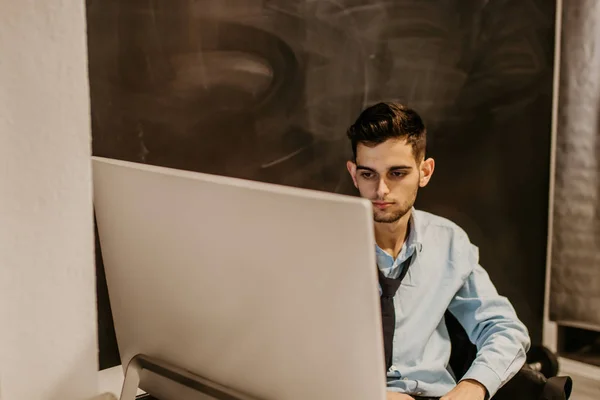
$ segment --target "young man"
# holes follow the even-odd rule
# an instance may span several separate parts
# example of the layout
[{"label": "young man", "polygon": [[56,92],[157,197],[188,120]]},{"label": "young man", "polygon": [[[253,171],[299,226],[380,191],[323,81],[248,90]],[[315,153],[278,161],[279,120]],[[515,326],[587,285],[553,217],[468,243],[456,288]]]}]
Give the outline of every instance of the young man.
[{"label": "young man", "polygon": [[[379,269],[387,372],[388,400],[403,400],[415,397],[431,397],[446,400],[483,400],[492,396],[524,365],[530,341],[527,329],[519,320],[510,302],[498,294],[487,273],[478,263],[478,251],[461,228],[448,220],[413,208],[418,189],[427,185],[434,171],[434,159],[425,158],[426,130],[420,117],[415,111],[398,104],[380,103],[365,109],[347,132],[352,145],[355,160],[347,162],[347,168],[361,196],[373,202],[377,263]],[[457,318],[477,348],[477,357],[458,384],[449,365],[451,345],[444,317],[447,309]],[[389,298],[392,315],[385,315],[384,296]]]}]

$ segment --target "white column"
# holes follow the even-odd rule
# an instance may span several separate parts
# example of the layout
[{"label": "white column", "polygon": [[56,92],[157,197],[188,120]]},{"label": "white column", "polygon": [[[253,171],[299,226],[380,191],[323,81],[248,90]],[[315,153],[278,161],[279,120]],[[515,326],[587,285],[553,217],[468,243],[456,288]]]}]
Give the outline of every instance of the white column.
[{"label": "white column", "polygon": [[83,400],[95,396],[97,387],[97,340],[90,155],[90,123],[84,0],[0,0],[0,400]]}]

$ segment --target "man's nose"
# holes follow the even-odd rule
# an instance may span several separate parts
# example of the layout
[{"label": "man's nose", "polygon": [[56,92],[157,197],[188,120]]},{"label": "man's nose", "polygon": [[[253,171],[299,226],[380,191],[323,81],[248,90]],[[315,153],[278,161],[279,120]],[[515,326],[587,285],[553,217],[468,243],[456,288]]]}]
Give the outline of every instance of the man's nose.
[{"label": "man's nose", "polygon": [[387,184],[383,178],[380,180],[378,184],[377,193],[378,197],[382,199],[390,192]]}]

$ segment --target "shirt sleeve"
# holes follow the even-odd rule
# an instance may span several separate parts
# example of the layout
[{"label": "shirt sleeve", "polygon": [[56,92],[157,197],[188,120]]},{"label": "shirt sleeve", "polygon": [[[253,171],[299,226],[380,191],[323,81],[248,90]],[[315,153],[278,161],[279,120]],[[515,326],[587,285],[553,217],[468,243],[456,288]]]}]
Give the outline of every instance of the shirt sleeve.
[{"label": "shirt sleeve", "polygon": [[469,260],[474,266],[463,285],[456,294],[450,304],[449,310],[459,321],[467,333],[470,339],[477,347],[477,356],[469,369],[461,380],[470,379],[477,381],[486,387],[490,398],[522,368],[526,360],[526,353],[531,345],[528,331],[524,324],[519,320],[513,307],[506,297],[500,296],[485,270],[478,263],[478,252],[476,247],[469,243],[467,252]]}]

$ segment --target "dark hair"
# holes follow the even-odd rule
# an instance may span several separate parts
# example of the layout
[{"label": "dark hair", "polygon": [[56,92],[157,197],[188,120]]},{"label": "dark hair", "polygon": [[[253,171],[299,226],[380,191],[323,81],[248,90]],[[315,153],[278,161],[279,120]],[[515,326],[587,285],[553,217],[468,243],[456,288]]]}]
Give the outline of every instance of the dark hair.
[{"label": "dark hair", "polygon": [[407,142],[412,146],[414,158],[419,161],[424,157],[426,145],[426,129],[422,120],[417,112],[398,103],[382,102],[369,107],[365,109],[347,131],[347,135],[351,142],[354,159],[356,161],[356,153],[358,142],[368,146],[374,146],[382,143],[390,139],[397,139],[406,138]]}]

